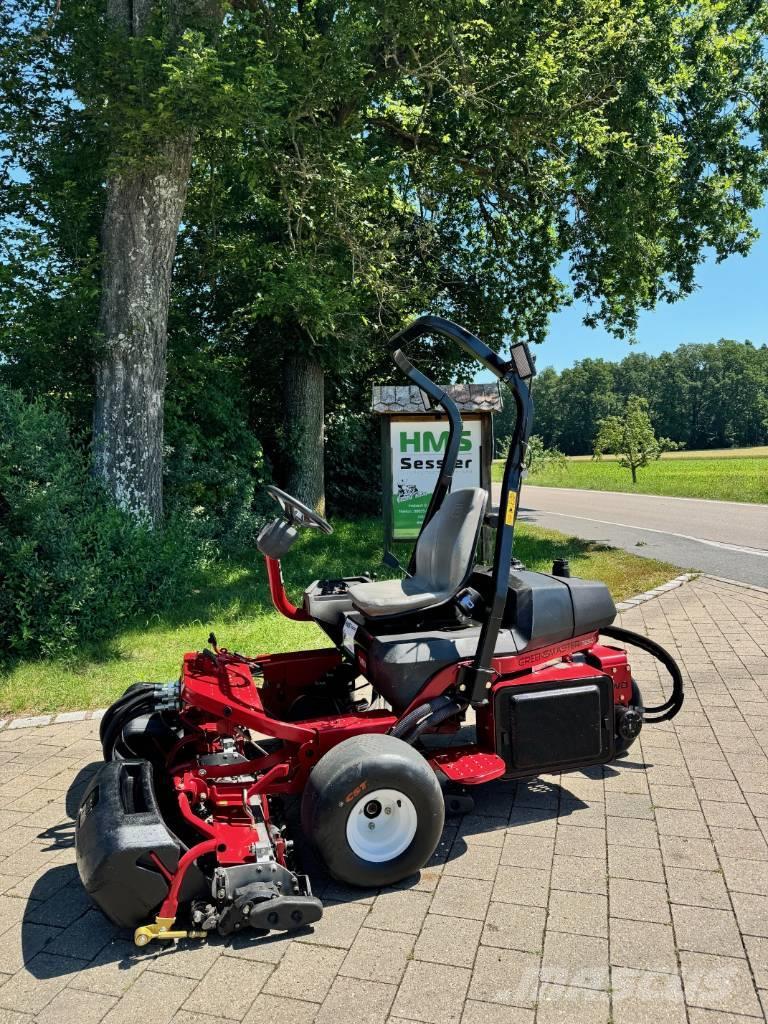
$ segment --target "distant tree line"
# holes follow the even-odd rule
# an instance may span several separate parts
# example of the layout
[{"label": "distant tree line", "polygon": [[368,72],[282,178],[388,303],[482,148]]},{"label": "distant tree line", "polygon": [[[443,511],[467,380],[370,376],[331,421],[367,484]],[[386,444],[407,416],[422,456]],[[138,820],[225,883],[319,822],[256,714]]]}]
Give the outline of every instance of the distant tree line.
[{"label": "distant tree line", "polygon": [[[592,454],[600,420],[621,413],[631,395],[647,399],[655,433],[681,443],[686,449],[705,449],[768,444],[768,346],[723,339],[710,344],[686,344],[656,357],[635,352],[618,362],[587,358],[560,372],[550,367],[541,370],[534,381],[535,431],[545,446],[558,448],[567,455]],[[496,419],[496,438],[510,434],[513,411],[509,404]]]}]

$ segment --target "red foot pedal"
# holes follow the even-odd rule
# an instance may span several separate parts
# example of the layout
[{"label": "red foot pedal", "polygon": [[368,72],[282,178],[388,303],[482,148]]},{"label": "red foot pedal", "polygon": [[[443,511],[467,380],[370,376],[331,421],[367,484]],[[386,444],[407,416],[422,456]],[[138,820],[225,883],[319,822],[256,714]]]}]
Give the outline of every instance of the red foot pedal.
[{"label": "red foot pedal", "polygon": [[458,747],[439,754],[429,760],[433,769],[442,771],[450,781],[470,785],[484,783],[500,777],[506,772],[506,765],[503,759],[494,753],[480,751],[472,747]]}]

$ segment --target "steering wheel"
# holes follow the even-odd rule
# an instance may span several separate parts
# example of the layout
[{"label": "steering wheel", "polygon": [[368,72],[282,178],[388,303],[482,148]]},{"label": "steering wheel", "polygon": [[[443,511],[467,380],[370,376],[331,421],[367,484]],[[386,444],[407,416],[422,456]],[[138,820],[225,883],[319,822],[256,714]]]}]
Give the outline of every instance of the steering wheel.
[{"label": "steering wheel", "polygon": [[319,529],[323,534],[333,534],[333,528],[323,517],[298,500],[274,485],[270,485],[265,489],[278,503],[289,521],[296,526]]}]

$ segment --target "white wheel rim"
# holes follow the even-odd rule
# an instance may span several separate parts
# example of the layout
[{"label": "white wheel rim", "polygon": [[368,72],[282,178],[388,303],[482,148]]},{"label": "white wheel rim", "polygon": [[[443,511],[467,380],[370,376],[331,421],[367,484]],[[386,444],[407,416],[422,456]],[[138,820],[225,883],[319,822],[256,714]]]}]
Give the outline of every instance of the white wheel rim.
[{"label": "white wheel rim", "polygon": [[355,803],[347,821],[346,835],[349,846],[358,857],[371,863],[381,863],[393,860],[405,851],[411,843],[417,831],[417,814],[413,802],[401,791],[390,789],[379,789],[366,794]]}]

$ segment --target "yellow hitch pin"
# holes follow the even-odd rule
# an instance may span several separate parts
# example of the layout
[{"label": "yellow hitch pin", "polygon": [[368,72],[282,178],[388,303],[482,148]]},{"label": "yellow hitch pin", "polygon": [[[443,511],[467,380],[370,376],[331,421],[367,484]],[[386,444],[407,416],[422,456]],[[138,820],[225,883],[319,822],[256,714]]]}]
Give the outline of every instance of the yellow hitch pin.
[{"label": "yellow hitch pin", "polygon": [[134,935],[134,941],[135,945],[142,947],[154,939],[169,939],[173,940],[185,938],[203,939],[207,938],[207,933],[203,931],[171,930],[176,917],[168,918],[156,917],[155,922],[136,928]]}]

